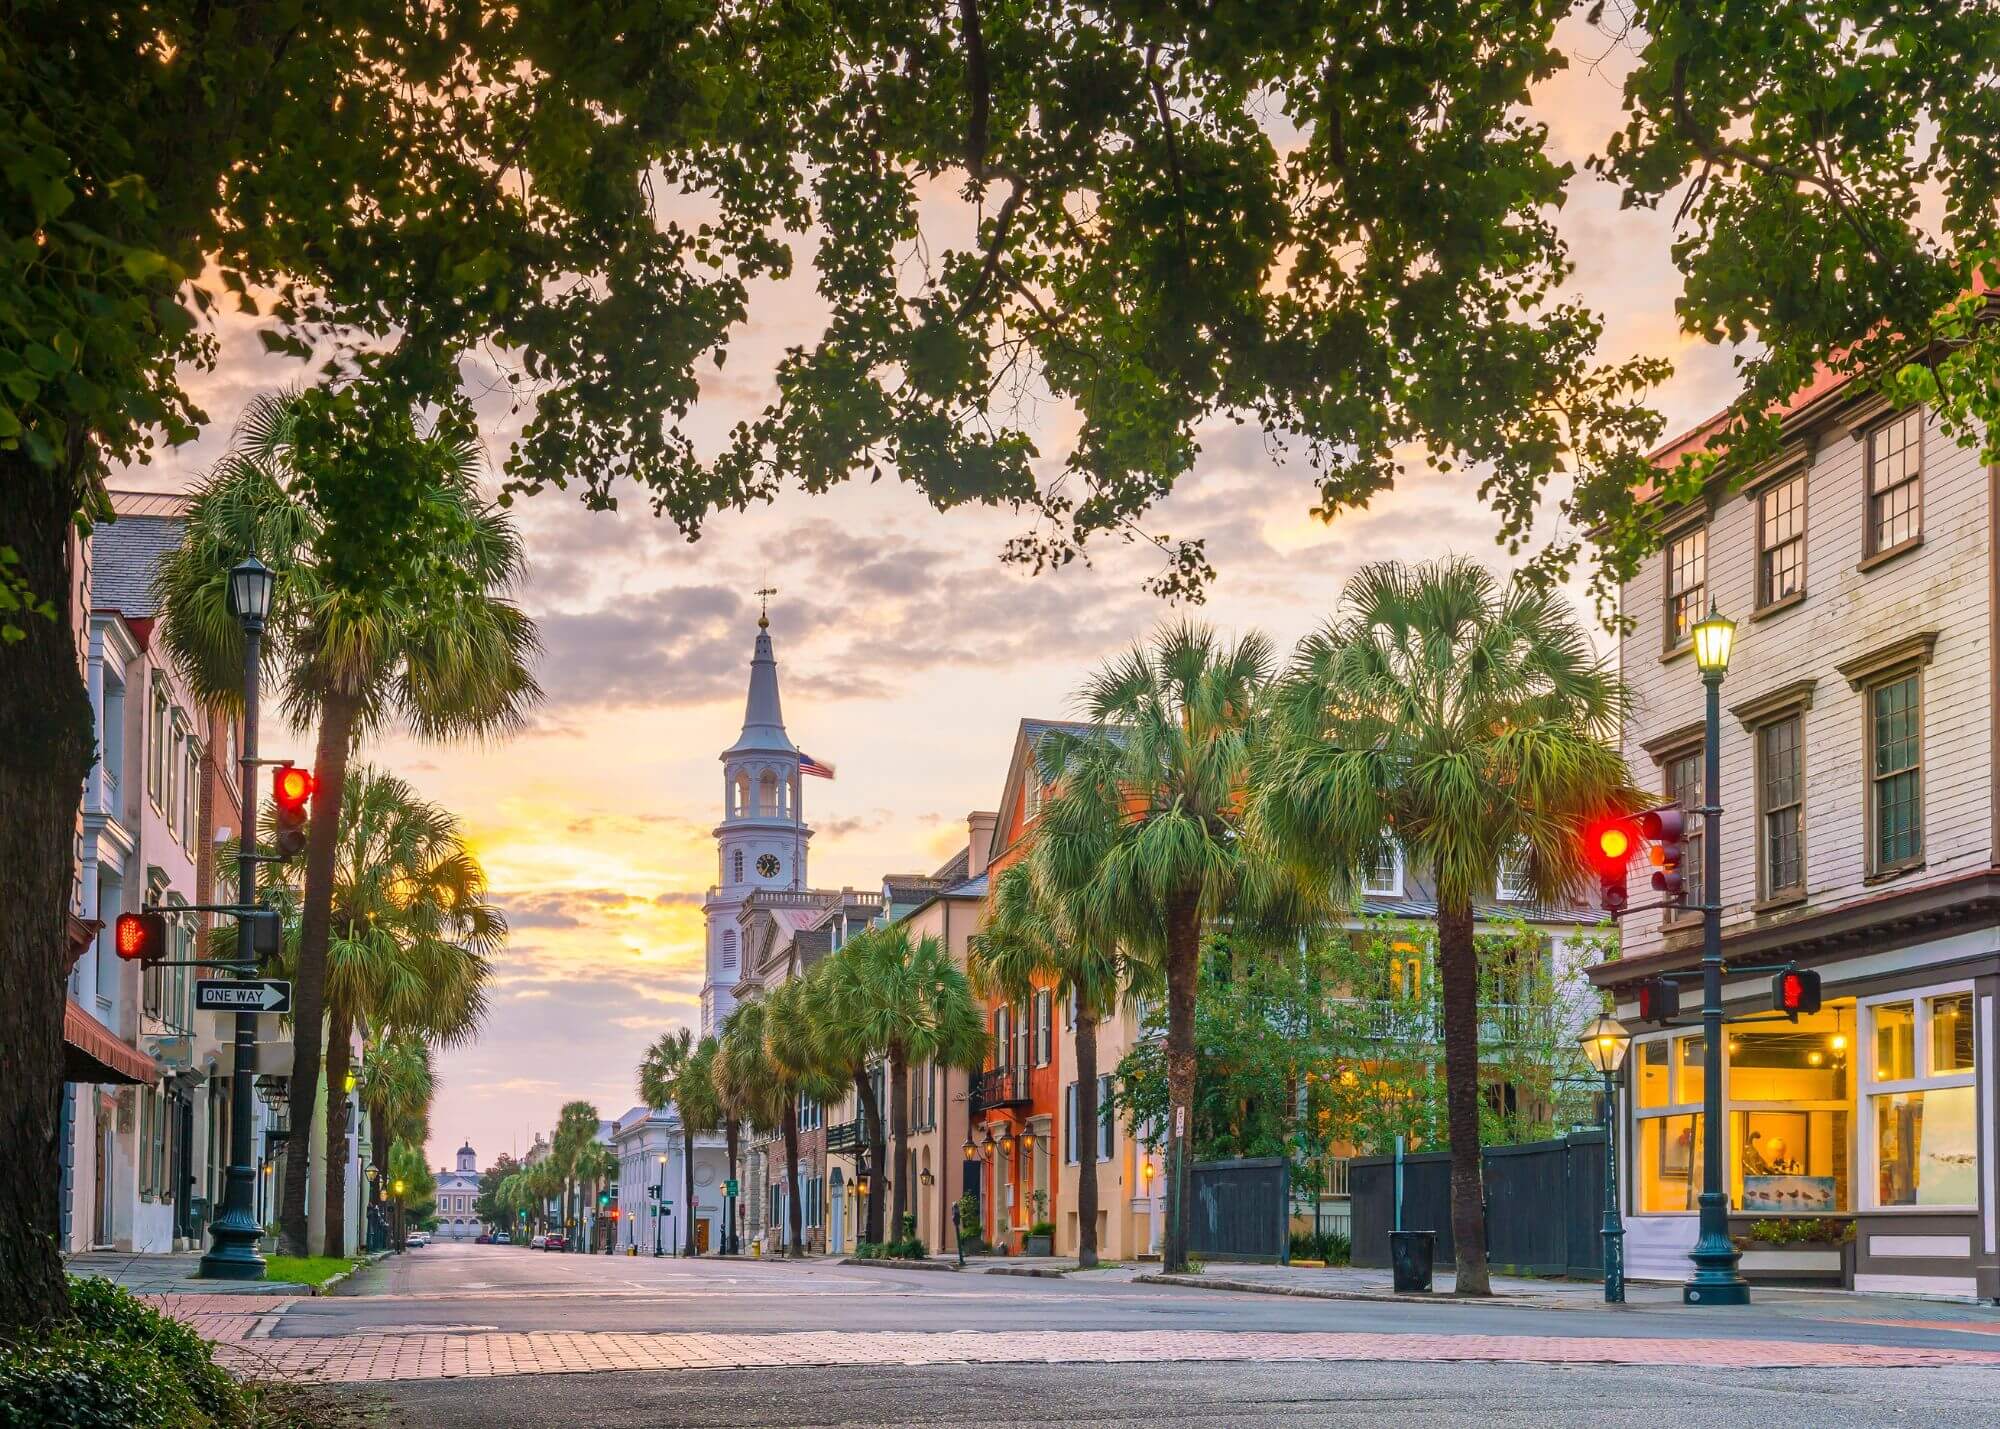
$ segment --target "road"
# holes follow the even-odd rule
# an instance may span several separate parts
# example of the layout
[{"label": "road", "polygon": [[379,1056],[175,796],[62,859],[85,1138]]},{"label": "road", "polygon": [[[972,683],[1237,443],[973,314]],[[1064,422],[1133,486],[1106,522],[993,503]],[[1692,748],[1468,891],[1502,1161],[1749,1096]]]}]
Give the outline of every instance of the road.
[{"label": "road", "polygon": [[284,1371],[354,1382],[345,1390],[407,1424],[579,1426],[1133,1423],[1215,1424],[1647,1424],[1699,1414],[1704,1424],[1989,1424],[2000,1383],[2000,1314],[1972,1307],[1806,1295],[1766,1296],[1747,1309],[1692,1309],[1668,1304],[1592,1309],[1314,1300],[1135,1284],[1128,1268],[1046,1279],[828,1264],[553,1255],[512,1247],[431,1245],[363,1273],[348,1294],[273,1304],[254,1319],[237,1313],[238,1350]]}]

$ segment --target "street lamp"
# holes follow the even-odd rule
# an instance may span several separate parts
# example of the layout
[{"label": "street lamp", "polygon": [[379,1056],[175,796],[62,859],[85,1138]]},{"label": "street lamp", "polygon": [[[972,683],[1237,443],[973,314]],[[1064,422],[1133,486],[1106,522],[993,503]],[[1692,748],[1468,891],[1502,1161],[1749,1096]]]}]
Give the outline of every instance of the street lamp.
[{"label": "street lamp", "polygon": [[[229,1163],[225,1173],[224,1208],[211,1226],[211,1245],[200,1261],[199,1279],[263,1280],[266,1264],[256,1248],[261,1231],[256,1206],[258,1179],[253,1163],[253,1139],[256,1011],[239,1007],[234,1018]],[[244,710],[238,781],[246,808],[239,842],[238,903],[255,903],[258,884],[256,786],[262,632],[271,607],[275,574],[252,555],[235,565],[228,575],[228,603],[244,634],[243,693]],[[239,916],[237,959],[244,960],[253,940],[251,919]]]},{"label": "street lamp", "polygon": [[1578,1039],[1587,1060],[1603,1078],[1602,1122],[1605,1134],[1605,1183],[1602,1232],[1605,1303],[1618,1304],[1625,1301],[1622,1249],[1623,1230],[1618,1207],[1615,1154],[1616,1130],[1613,1109],[1615,1101],[1615,1078],[1629,1050],[1632,1036],[1615,1018],[1601,1015],[1584,1028]]},{"label": "street lamp", "polygon": [[1750,1287],[1736,1270],[1740,1257],[1729,1236],[1726,1195],[1723,1186],[1724,1133],[1722,1103],[1722,1055],[1723,1033],[1720,879],[1720,688],[1730,662],[1736,626],[1711,604],[1710,613],[1691,630],[1695,659],[1705,687],[1704,756],[1704,842],[1701,880],[1703,1020],[1704,1037],[1703,1184],[1699,1199],[1699,1236],[1690,1254],[1696,1273],[1684,1286],[1684,1303],[1695,1305],[1747,1305]]},{"label": "street lamp", "polygon": [[657,1156],[658,1168],[658,1185],[653,1206],[653,1214],[655,1229],[655,1247],[654,1254],[657,1259],[663,1254],[662,1243],[662,1229],[665,1217],[666,1202],[664,1188],[668,1154],[662,1153]]}]

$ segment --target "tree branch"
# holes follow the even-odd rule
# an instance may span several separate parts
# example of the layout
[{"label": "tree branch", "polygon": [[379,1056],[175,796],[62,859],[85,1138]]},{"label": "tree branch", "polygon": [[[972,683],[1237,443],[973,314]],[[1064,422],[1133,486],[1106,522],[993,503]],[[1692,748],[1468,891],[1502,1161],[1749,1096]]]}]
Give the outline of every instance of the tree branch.
[{"label": "tree branch", "polygon": [[967,164],[974,183],[983,187],[987,180],[986,157],[990,111],[990,85],[986,52],[977,0],[958,0],[966,54],[970,107],[966,135]]}]

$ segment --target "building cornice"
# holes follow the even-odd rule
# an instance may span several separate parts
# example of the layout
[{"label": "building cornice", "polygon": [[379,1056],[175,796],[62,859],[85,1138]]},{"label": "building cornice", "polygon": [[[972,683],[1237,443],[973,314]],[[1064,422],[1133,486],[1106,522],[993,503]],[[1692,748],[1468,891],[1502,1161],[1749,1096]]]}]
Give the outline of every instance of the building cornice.
[{"label": "building cornice", "polygon": [[1730,706],[1730,713],[1749,731],[1780,717],[1796,711],[1811,710],[1817,681],[1815,676],[1793,681]]},{"label": "building cornice", "polygon": [[1856,692],[1879,678],[1907,667],[1928,665],[1932,660],[1939,631],[1933,629],[1915,632],[1835,667]]}]

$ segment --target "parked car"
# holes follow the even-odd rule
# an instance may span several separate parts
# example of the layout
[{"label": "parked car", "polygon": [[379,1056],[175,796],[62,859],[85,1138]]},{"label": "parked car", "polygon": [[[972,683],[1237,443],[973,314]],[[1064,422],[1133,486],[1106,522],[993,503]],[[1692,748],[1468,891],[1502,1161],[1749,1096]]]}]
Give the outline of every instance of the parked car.
[{"label": "parked car", "polygon": [[547,1248],[548,1236],[544,1234],[536,1234],[530,1242],[530,1248],[537,1249],[543,1249]]},{"label": "parked car", "polygon": [[406,1246],[410,1248],[420,1248],[429,1244],[431,1239],[430,1233],[423,1231],[413,1231],[406,1236]]},{"label": "parked car", "polygon": [[542,1248],[549,1251],[562,1251],[567,1249],[567,1241],[565,1236],[561,1234],[551,1234],[544,1238]]},{"label": "parked car", "polygon": [[493,1238],[490,1234],[482,1233],[475,1238],[475,1244],[484,1245],[493,1243]]},{"label": "parked car", "polygon": [[509,1233],[505,1231],[501,1231],[494,1235],[493,1240],[493,1244],[504,1245],[512,1245],[512,1239]]}]

